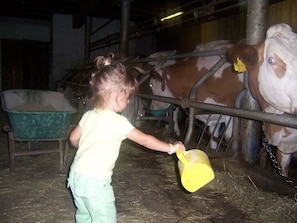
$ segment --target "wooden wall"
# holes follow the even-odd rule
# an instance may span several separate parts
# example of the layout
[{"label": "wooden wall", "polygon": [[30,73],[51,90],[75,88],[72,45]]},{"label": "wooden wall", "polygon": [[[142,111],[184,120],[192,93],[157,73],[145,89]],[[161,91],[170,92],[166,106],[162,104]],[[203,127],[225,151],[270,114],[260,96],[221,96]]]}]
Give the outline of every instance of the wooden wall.
[{"label": "wooden wall", "polygon": [[[238,41],[245,38],[246,34],[246,6],[240,10],[240,12],[226,17],[201,23],[202,22],[196,21],[190,24],[184,24],[169,30],[166,30],[157,35],[157,46],[158,50],[177,49],[185,52],[189,52],[193,50],[197,44],[203,43],[215,40],[227,39],[235,41]],[[287,23],[292,26],[293,30],[297,32],[297,0],[285,0],[280,2],[269,5],[269,12],[267,18],[267,26],[279,23]]]},{"label": "wooden wall", "polygon": [[274,24],[281,23],[287,23],[292,26],[293,29],[296,33],[297,31],[297,1],[295,0],[286,0],[281,2],[273,4],[270,6],[269,11],[268,24],[269,26]]}]

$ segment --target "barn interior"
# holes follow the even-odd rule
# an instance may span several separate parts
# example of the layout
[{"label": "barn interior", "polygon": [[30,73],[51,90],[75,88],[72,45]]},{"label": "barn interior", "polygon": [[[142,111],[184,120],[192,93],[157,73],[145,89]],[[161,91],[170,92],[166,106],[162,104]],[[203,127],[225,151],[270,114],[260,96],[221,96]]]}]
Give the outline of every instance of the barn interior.
[{"label": "barn interior", "polygon": [[[86,16],[114,19],[121,19],[122,6],[126,1],[114,0],[110,1],[104,0],[95,1],[97,0],[65,0],[61,1],[55,0],[54,1],[46,0],[42,2],[35,0],[25,0],[23,1],[16,0],[12,1],[3,2],[1,8],[1,15],[26,18],[46,20],[50,20],[54,13],[68,14],[73,16],[73,27],[79,27],[85,23]],[[219,1],[207,0],[196,0],[192,1],[180,0],[171,0],[158,1],[154,0],[150,1],[132,0],[125,3],[129,5],[129,19],[138,23],[139,24],[149,20],[164,17],[176,11],[176,9],[184,12],[183,19],[189,21],[189,17],[194,15],[200,19],[215,19],[219,17],[237,13],[240,10],[244,9],[243,5],[246,4],[246,1],[234,0],[223,0]],[[271,4],[281,1],[279,0],[273,0],[268,2]]]},{"label": "barn interior", "polygon": [[[85,93],[88,83],[85,73],[97,55],[105,55],[110,52],[116,53],[118,57],[136,58],[146,56],[157,51],[175,49],[184,53],[191,52],[197,44],[219,39],[227,39],[238,41],[246,37],[248,0],[162,0],[43,0],[11,0],[1,2],[0,12],[1,66],[0,72],[1,80],[1,91],[13,89],[56,90],[68,81],[67,85],[76,86],[77,93],[73,96],[77,104],[82,96],[81,92]],[[169,156],[149,151],[125,140],[114,174],[114,187],[117,201],[118,223],[143,222],[297,222],[295,181],[286,183],[273,168],[269,157],[258,157],[268,160],[267,172],[252,164],[238,165],[238,162],[221,155],[209,154],[210,160],[215,171],[215,179],[197,192],[191,194],[185,190],[180,182],[176,156]],[[0,151],[1,193],[1,204],[0,218],[5,222],[74,222],[73,217],[75,210],[69,191],[65,185],[70,164],[76,150],[71,145],[65,160],[65,166],[60,170],[58,153],[45,155],[33,154],[16,158],[15,176],[11,175],[9,159],[7,132],[3,131],[1,135]],[[268,4],[269,10],[267,17],[266,26],[282,22],[290,24],[297,31],[297,3],[293,0],[269,0]],[[153,122],[149,132],[165,140],[173,140],[176,136],[165,128],[165,123]],[[34,148],[57,147],[56,142],[34,142],[29,145]],[[6,113],[2,109],[0,122],[5,131],[10,123]],[[164,22],[159,20],[177,11],[183,11],[182,15]],[[16,148],[25,151],[30,143],[24,142],[16,142]],[[76,124],[83,113],[78,112],[72,117],[71,124]],[[291,177],[295,175],[296,163],[291,161]],[[196,138],[192,137],[193,144],[197,143]],[[129,23],[126,27],[123,20]],[[261,161],[257,160],[256,165]]]}]

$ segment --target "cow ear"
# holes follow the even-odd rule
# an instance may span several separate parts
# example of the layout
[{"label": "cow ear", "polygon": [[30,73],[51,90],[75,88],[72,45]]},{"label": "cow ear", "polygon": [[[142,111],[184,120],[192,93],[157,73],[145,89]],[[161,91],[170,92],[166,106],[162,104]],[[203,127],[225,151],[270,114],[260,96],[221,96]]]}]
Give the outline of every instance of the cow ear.
[{"label": "cow ear", "polygon": [[140,76],[142,74],[142,70],[140,69],[137,68],[139,67],[128,67],[126,68],[127,72],[128,73],[132,76],[137,79],[139,75]]},{"label": "cow ear", "polygon": [[149,72],[154,70],[154,66],[152,64],[146,63],[143,65],[143,70],[147,71],[145,72],[148,73],[149,73]]},{"label": "cow ear", "polygon": [[257,64],[258,60],[258,53],[256,49],[253,46],[241,43],[239,44],[237,44],[228,49],[227,54],[228,58],[232,63],[236,63],[238,59],[238,58],[244,63],[248,70],[249,69],[253,67]]},{"label": "cow ear", "polygon": [[155,70],[151,70],[148,72],[152,79],[153,78],[161,81],[162,79],[161,75],[156,71]]}]

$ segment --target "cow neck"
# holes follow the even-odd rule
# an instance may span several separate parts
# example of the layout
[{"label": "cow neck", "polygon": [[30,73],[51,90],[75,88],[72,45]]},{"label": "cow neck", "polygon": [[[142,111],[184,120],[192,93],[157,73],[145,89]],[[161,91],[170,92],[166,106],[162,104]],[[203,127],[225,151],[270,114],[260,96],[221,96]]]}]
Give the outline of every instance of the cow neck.
[{"label": "cow neck", "polygon": [[169,80],[166,74],[167,73],[163,71],[162,74],[163,81],[162,86],[163,90],[165,89],[165,85],[167,85],[167,87],[172,94],[175,98],[182,98],[178,93],[172,86],[172,85]]}]

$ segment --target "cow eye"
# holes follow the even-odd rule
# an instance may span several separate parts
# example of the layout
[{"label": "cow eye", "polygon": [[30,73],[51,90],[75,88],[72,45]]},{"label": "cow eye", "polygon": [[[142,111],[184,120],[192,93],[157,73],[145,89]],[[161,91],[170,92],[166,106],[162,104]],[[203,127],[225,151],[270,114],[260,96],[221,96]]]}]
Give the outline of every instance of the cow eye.
[{"label": "cow eye", "polygon": [[154,86],[151,84],[149,84],[149,87],[152,88]]},{"label": "cow eye", "polygon": [[272,57],[268,57],[267,62],[269,63],[267,64],[274,65],[276,63],[275,59]]}]

